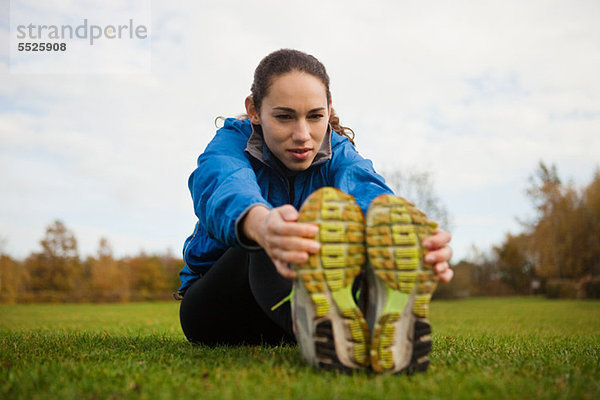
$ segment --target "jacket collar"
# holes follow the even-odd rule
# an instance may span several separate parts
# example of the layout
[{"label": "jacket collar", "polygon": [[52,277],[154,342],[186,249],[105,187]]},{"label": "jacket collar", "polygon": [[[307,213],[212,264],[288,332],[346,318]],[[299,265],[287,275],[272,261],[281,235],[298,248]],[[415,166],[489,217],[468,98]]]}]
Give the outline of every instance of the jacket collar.
[{"label": "jacket collar", "polygon": [[[268,148],[263,137],[262,126],[251,124],[252,129],[252,133],[247,143],[245,151],[266,165],[279,169],[283,165]],[[327,130],[320,148],[311,164],[311,167],[331,159],[332,152],[331,147],[331,127],[329,124]]]}]

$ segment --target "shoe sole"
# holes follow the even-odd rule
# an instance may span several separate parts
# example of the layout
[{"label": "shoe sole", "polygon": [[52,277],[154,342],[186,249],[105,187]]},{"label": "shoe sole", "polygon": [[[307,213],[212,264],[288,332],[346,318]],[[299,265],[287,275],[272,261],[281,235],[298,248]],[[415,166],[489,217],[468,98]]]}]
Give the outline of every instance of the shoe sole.
[{"label": "shoe sole", "polygon": [[[294,313],[294,329],[299,343],[303,354],[313,365],[326,368],[348,370],[369,366],[369,331],[365,318],[353,299],[352,288],[354,279],[361,271],[366,259],[364,236],[365,221],[362,211],[351,196],[335,188],[325,187],[316,191],[307,198],[300,210],[298,222],[315,224],[320,227],[317,239],[322,245],[319,254],[310,255],[307,263],[292,266],[297,272],[295,283],[295,295],[311,307],[308,318],[298,318]],[[309,324],[309,328],[297,329],[296,323]]]},{"label": "shoe sole", "polygon": [[431,329],[428,321],[429,303],[437,282],[432,265],[424,263],[423,258],[426,252],[422,245],[423,239],[434,234],[437,227],[436,223],[428,220],[423,212],[415,208],[413,204],[402,198],[390,195],[381,195],[372,202],[367,213],[366,236],[368,260],[367,271],[369,304],[367,309],[368,323],[372,333],[370,356],[372,369],[377,372],[406,372],[425,371],[429,364],[428,355],[431,350]]}]

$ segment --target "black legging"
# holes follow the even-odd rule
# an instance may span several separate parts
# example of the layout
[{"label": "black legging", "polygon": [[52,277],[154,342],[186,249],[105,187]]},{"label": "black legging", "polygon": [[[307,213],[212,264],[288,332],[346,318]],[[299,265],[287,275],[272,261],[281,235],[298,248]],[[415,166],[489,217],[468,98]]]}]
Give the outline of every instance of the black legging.
[{"label": "black legging", "polygon": [[287,296],[291,292],[292,282],[278,274],[272,262],[264,251],[254,252],[246,252],[238,249],[230,248],[209,270],[202,278],[195,281],[185,293],[180,308],[180,320],[184,334],[190,342],[209,345],[224,344],[259,344],[276,345],[295,342],[292,331],[292,325],[290,304],[288,301],[272,312],[271,307]]}]

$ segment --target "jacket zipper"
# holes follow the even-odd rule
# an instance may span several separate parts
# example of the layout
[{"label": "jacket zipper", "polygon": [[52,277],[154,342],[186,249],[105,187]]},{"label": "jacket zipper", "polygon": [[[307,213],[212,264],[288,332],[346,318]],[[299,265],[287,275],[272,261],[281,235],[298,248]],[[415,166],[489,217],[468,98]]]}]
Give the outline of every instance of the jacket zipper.
[{"label": "jacket zipper", "polygon": [[295,206],[294,204],[295,198],[295,176],[292,176],[288,178],[285,178],[288,188],[288,195],[290,203],[291,204]]},{"label": "jacket zipper", "polygon": [[296,207],[294,204],[294,200],[296,196],[294,185],[296,178],[295,176],[290,176],[289,178],[285,176],[282,176],[283,180],[285,183],[287,190],[288,199],[289,203],[295,207]]}]

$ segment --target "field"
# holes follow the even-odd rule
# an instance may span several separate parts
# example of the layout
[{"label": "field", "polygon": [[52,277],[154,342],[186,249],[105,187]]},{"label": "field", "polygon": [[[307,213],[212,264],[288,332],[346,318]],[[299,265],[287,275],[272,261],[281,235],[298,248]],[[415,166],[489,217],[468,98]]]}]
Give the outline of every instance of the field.
[{"label": "field", "polygon": [[177,302],[103,305],[0,305],[0,399],[283,399],[287,398],[310,399],[434,399],[439,398],[462,399],[600,399],[600,301],[552,301],[539,298],[507,298],[433,302],[431,316],[434,344],[430,369],[424,374],[409,376],[378,375],[365,372],[342,374],[313,369],[305,364],[295,347],[227,347],[211,348],[189,345],[179,330]]}]

